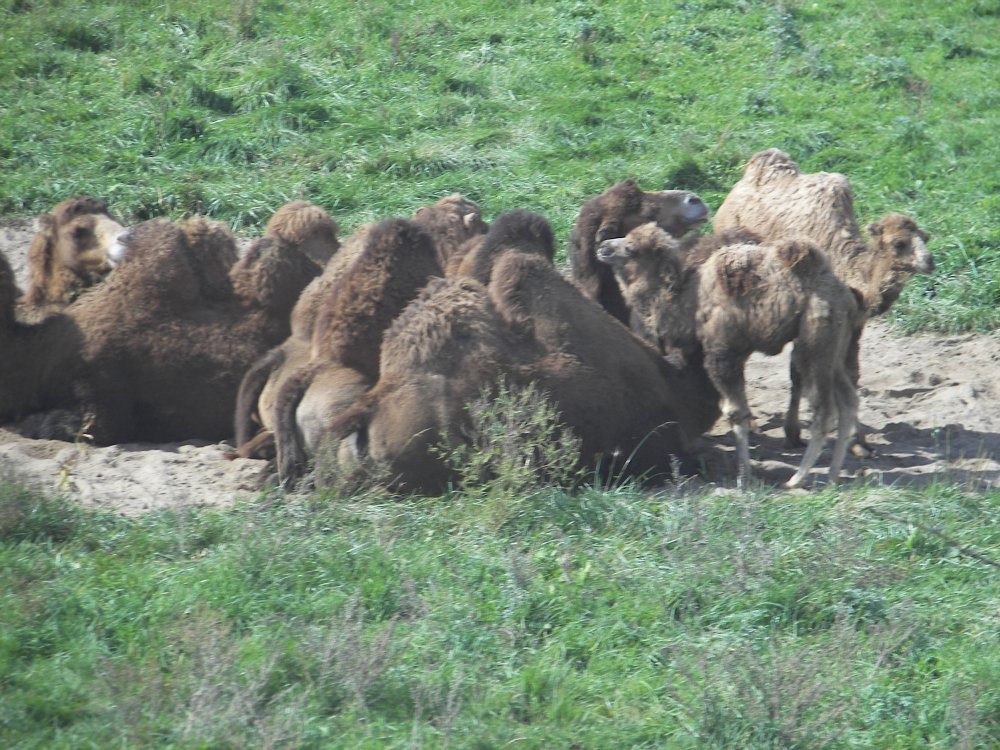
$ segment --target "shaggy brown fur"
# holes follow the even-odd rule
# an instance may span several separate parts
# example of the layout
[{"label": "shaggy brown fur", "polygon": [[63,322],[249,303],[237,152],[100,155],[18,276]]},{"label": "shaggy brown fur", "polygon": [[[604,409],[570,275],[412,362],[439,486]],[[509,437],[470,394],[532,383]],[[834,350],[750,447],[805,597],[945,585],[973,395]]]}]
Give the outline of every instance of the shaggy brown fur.
[{"label": "shaggy brown fur", "polygon": [[[46,322],[59,342],[36,340],[18,365],[25,374],[51,356],[48,348],[62,352],[61,370],[50,377],[59,392],[53,396],[49,387],[37,400],[39,409],[66,407],[66,391],[72,391],[71,403],[80,413],[91,415],[90,432],[99,445],[135,440],[160,441],[200,438],[215,440],[229,437],[237,388],[244,371],[266,350],[288,336],[289,286],[304,287],[316,270],[299,268],[294,261],[282,262],[275,258],[294,252],[276,242],[233,269],[245,296],[207,299],[200,292],[199,271],[209,249],[192,247],[185,230],[161,218],[135,226],[130,233],[125,258],[112,276]],[[295,279],[279,282],[270,276],[287,273]]]},{"label": "shaggy brown fur", "polygon": [[24,303],[32,312],[61,308],[70,302],[84,290],[103,279],[119,259],[119,237],[125,230],[122,224],[109,213],[106,201],[90,196],[76,196],[60,203],[49,213],[37,217],[37,232],[28,253],[29,281]]},{"label": "shaggy brown fur", "polygon": [[525,363],[540,354],[508,330],[480,283],[464,278],[433,279],[387,331],[382,349],[382,372],[378,383],[328,427],[331,439],[339,441],[338,462],[344,475],[359,475],[372,467],[385,474],[396,490],[439,494],[454,478],[435,446],[456,444],[468,430],[468,417],[464,406],[505,372],[511,375],[515,384],[523,383]]},{"label": "shaggy brown fur", "polygon": [[699,266],[688,266],[680,245],[652,222],[634,230],[624,238],[602,242],[597,257],[613,268],[626,300],[643,318],[645,325],[659,337],[689,353],[702,349],[708,374],[722,396],[722,408],[736,434],[741,481],[750,476],[749,444],[750,412],[745,393],[744,368],[750,353],[778,354],[788,342],[796,342],[793,357],[805,383],[811,387],[815,417],[811,440],[798,472],[788,481],[788,487],[800,486],[814,464],[836,416],[839,432],[830,465],[830,481],[837,481],[857,412],[857,393],[846,364],[848,350],[864,316],[851,290],[833,274],[821,250],[806,240],[785,241],[768,245],[728,245],[718,250]]},{"label": "shaggy brown fur", "polygon": [[[508,253],[497,262],[488,292],[502,315],[516,330],[527,330],[548,352],[557,352],[579,363],[582,369],[574,380],[551,390],[557,402],[568,404],[562,414],[584,441],[584,455],[625,456],[637,450],[634,460],[639,471],[652,467],[666,468],[669,455],[685,454],[695,439],[709,429],[719,416],[718,395],[695,356],[682,368],[667,360],[580,293],[578,289],[541,258],[527,254]],[[659,428],[655,438],[641,439]]]},{"label": "shaggy brown fur", "polygon": [[[235,435],[237,450],[233,457],[272,459],[276,453],[273,434],[277,421],[276,406],[278,394],[286,379],[308,363],[311,355],[312,337],[318,315],[334,287],[365,248],[368,233],[373,225],[365,225],[356,231],[327,262],[320,275],[313,279],[300,295],[292,310],[290,335],[284,342],[258,360],[247,372],[240,386],[234,418]],[[300,235],[311,234],[303,228]]]},{"label": "shaggy brown fur", "polygon": [[[295,383],[289,385],[288,393],[307,391],[296,414],[311,426],[306,429],[308,436],[322,433],[317,415],[324,411],[318,404],[320,389],[308,387],[316,369],[301,371],[312,359],[312,338],[321,312],[329,308],[337,285],[367,246],[369,233],[375,225],[366,225],[354,233],[326,265],[322,274],[302,294],[292,313],[292,334],[279,351],[271,352],[250,370],[241,386],[235,418],[238,452],[242,456],[271,457],[274,441],[263,435],[250,444],[258,425],[266,432],[273,431],[277,423],[277,398],[285,383],[294,377]],[[450,257],[453,262],[461,262],[465,242],[474,242],[486,229],[478,205],[454,193],[431,206],[419,208],[414,214],[413,222],[425,230],[432,238],[439,258]],[[376,347],[369,360],[378,356]],[[339,381],[342,375],[332,376]]]},{"label": "shaggy brown fur", "polygon": [[[741,227],[755,231],[768,241],[797,236],[810,238],[825,252],[835,273],[862,296],[868,318],[885,313],[898,298],[907,282],[917,273],[931,273],[935,266],[933,257],[926,247],[928,236],[912,219],[900,214],[890,214],[868,225],[866,242],[855,216],[852,190],[846,176],[836,173],[802,173],[797,164],[779,149],[768,149],[753,156],[746,165],[743,177],[734,187],[716,213],[714,224],[716,231]],[[791,404],[786,417],[786,440],[789,445],[800,444],[798,418],[800,389],[795,386],[801,377],[792,371],[793,388]],[[860,338],[849,349],[849,363],[857,383]],[[859,426],[854,450],[860,455],[872,455]]]},{"label": "shaggy brown fur", "polygon": [[868,241],[864,239],[855,216],[852,190],[846,176],[836,173],[802,173],[796,163],[778,149],[770,149],[754,155],[746,165],[743,177],[734,187],[716,213],[713,226],[718,231],[739,227],[750,229],[767,241],[798,236],[809,238],[825,252],[839,277],[862,294],[869,316],[880,315],[890,308],[912,275],[934,271],[934,260],[926,246],[928,236],[908,216],[889,214],[867,227]]},{"label": "shaggy brown fur", "polygon": [[265,228],[265,236],[280,239],[294,247],[319,265],[324,266],[339,249],[338,226],[335,220],[322,208],[306,200],[296,200],[285,204],[278,209],[271,218]]},{"label": "shaggy brown fur", "polygon": [[[302,294],[292,313],[292,334],[276,351],[269,353],[248,371],[240,389],[235,418],[238,452],[240,456],[270,458],[275,452],[273,436],[253,435],[259,426],[262,432],[270,433],[277,427],[277,396],[284,388],[287,396],[301,392],[303,399],[295,413],[307,452],[311,451],[314,442],[323,431],[322,415],[340,409],[338,397],[326,394],[353,392],[358,384],[342,372],[318,376],[316,366],[307,367],[312,359],[312,338],[320,314],[331,306],[337,286],[368,245],[368,236],[374,225],[366,225],[353,234],[327,264],[321,276],[313,281]],[[453,258],[461,258],[461,249],[455,251],[455,244],[474,233],[486,231],[477,204],[455,194],[415,212],[413,221],[432,236],[439,257],[451,253]],[[316,376],[331,381],[334,385],[323,387],[309,385]],[[346,378],[350,381],[346,386],[336,386]]]},{"label": "shaggy brown fur", "polygon": [[493,266],[504,253],[513,251],[536,254],[552,265],[555,255],[554,238],[549,222],[539,215],[520,210],[504,214],[497,218],[488,233],[480,240],[470,246],[459,268],[458,275],[472,278],[484,284],[489,284]]},{"label": "shaggy brown fur", "polygon": [[290,482],[304,470],[308,456],[322,440],[331,419],[345,407],[345,398],[354,399],[357,390],[367,388],[378,380],[379,372],[379,352],[384,332],[431,277],[442,275],[433,239],[412,221],[392,219],[378,223],[367,232],[363,251],[333,286],[316,315],[308,361],[303,366],[300,349],[285,353],[300,357],[294,372],[283,365],[282,381],[275,399],[275,434],[279,475],[284,483]]},{"label": "shaggy brown fur", "polygon": [[0,423],[15,421],[35,412],[72,404],[72,383],[82,367],[82,334],[72,321],[57,313],[53,314],[34,324],[18,321],[17,302],[20,292],[16,285],[14,272],[6,258],[0,253],[0,361]]},{"label": "shaggy brown fur", "polygon": [[483,219],[480,207],[474,202],[455,192],[432,205],[419,208],[412,216],[412,221],[429,233],[434,239],[438,254],[439,263],[442,269],[459,262],[467,247],[466,243],[474,237],[485,234],[490,229]]},{"label": "shaggy brown fur", "polygon": [[597,261],[595,254],[597,245],[604,240],[624,236],[636,226],[652,221],[673,236],[679,237],[708,219],[709,209],[695,193],[679,190],[643,192],[632,178],[614,186],[583,204],[571,234],[569,252],[572,276],[587,297],[596,300],[615,317],[625,324],[629,324],[629,311],[623,299],[610,269]]},{"label": "shaggy brown fur", "polygon": [[[718,396],[703,377],[689,380],[582,294],[537,253],[514,251],[521,239],[529,249],[536,241],[540,217],[524,214],[520,239],[515,224],[494,223],[491,233],[500,226],[509,250],[497,257],[488,291],[472,279],[457,278],[433,281],[393,324],[383,342],[381,380],[331,427],[331,434],[342,439],[340,457],[342,465],[355,469],[367,459],[386,470],[397,489],[439,493],[452,478],[433,446],[461,441],[467,429],[465,405],[503,375],[512,385],[534,383],[549,395],[565,423],[582,440],[581,465],[597,465],[613,475],[669,470],[672,457],[684,454],[693,439],[716,420]],[[703,398],[706,387],[713,397]]]},{"label": "shaggy brown fur", "polygon": [[185,255],[192,268],[194,288],[198,289],[202,298],[206,300],[221,301],[232,299],[233,289],[230,273],[239,258],[237,241],[227,224],[202,217],[191,217],[181,227],[186,240]]},{"label": "shaggy brown fur", "polygon": [[254,241],[232,267],[228,275],[233,295],[246,309],[270,310],[276,316],[288,318],[305,287],[322,274],[320,265],[300,250],[300,246],[290,244],[281,239],[264,236]]}]

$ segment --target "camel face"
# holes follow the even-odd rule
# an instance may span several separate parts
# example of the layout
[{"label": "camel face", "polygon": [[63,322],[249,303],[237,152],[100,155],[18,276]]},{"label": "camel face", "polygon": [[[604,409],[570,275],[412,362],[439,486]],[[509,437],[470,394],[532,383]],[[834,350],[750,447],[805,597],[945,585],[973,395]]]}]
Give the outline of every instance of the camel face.
[{"label": "camel face", "polygon": [[106,214],[82,214],[74,217],[58,227],[55,256],[57,261],[66,268],[79,275],[103,275],[115,264],[112,258],[120,258],[123,252],[120,239],[126,228]]},{"label": "camel face", "polygon": [[903,214],[890,214],[868,226],[868,230],[874,241],[884,248],[891,249],[894,269],[903,272],[929,274],[935,270],[935,261],[926,244],[930,236],[920,229],[913,220]]},{"label": "camel face", "polygon": [[661,276],[663,280],[674,275],[676,264],[671,262],[678,251],[678,242],[655,223],[651,222],[633,229],[626,237],[606,240],[599,245],[596,252],[597,260],[610,266],[614,272],[626,285],[636,278],[646,276]]},{"label": "camel face", "polygon": [[646,194],[644,198],[640,223],[654,222],[672,236],[679,237],[709,220],[709,208],[698,195],[690,191],[678,190],[665,190]]}]

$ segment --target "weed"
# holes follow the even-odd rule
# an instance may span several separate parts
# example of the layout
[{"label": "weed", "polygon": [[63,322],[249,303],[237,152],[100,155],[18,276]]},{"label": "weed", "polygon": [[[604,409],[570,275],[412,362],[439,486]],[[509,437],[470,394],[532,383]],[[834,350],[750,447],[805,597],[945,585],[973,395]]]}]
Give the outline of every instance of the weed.
[{"label": "weed", "polygon": [[544,487],[572,487],[581,477],[579,462],[581,441],[561,423],[561,418],[548,397],[533,384],[523,387],[512,385],[501,379],[496,386],[485,390],[466,407],[469,416],[468,439],[450,450],[442,449],[441,456],[458,476],[457,486],[466,491],[498,496],[518,497]]}]

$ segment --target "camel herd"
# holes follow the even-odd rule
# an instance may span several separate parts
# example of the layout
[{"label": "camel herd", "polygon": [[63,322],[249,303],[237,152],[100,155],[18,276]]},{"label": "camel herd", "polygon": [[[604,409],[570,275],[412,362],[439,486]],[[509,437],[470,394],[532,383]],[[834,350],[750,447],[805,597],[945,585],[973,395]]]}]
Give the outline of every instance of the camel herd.
[{"label": "camel herd", "polygon": [[569,273],[555,268],[555,241],[548,220],[533,212],[512,210],[487,224],[478,205],[456,193],[405,218],[392,218],[362,227],[341,244],[335,219],[310,201],[295,201],[282,207],[242,255],[227,225],[197,217],[180,224],[157,218],[127,228],[96,197],[72,197],[41,218],[28,258],[30,279],[23,295],[6,258],[0,258],[0,421],[27,436],[112,444],[132,441],[233,440],[233,456],[274,459],[278,478],[287,485],[305,475],[320,450],[333,457],[342,476],[378,476],[400,491],[441,492],[456,478],[447,451],[471,439],[468,403],[502,384],[539,387],[580,442],[578,464],[614,476],[658,477],[688,466],[697,441],[723,414],[735,433],[740,482],[751,476],[749,437],[752,427],[743,371],[751,353],[776,354],[792,343],[790,402],[784,423],[788,446],[800,446],[799,401],[805,392],[813,408],[810,439],[789,487],[803,486],[834,426],[837,434],[829,466],[829,481],[838,481],[847,449],[870,455],[858,422],[859,341],[867,320],[888,310],[912,276],[934,270],[926,235],[911,218],[893,213],[868,226],[866,241],[856,221],[850,184],[842,174],[802,172],[786,154],[774,148],[755,155],[714,217],[713,234],[691,232],[709,220],[709,209],[696,194],[681,190],[646,192],[629,179],[584,202],[569,240]]}]

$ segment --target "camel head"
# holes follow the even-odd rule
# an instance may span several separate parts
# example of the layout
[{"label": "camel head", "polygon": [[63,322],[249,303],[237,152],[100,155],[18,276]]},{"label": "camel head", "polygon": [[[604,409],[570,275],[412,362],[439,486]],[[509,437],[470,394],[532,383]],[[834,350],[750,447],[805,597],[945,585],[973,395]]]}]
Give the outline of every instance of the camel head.
[{"label": "camel head", "polygon": [[671,286],[680,278],[684,266],[679,243],[673,237],[654,222],[649,222],[633,229],[625,237],[606,240],[597,247],[596,256],[599,261],[611,266],[620,284],[627,288],[636,283],[650,284],[659,283],[666,287]]},{"label": "camel head", "polygon": [[68,269],[81,274],[92,272],[106,272],[120,260],[125,250],[121,240],[126,228],[109,214],[107,205],[103,200],[87,196],[78,196],[62,202],[56,206],[50,214],[39,217],[38,224],[40,231],[52,231],[54,247],[53,259]]},{"label": "camel head", "polygon": [[595,236],[595,241],[599,243],[612,238],[623,236],[636,227],[649,222],[654,222],[667,233],[675,237],[680,237],[708,220],[710,215],[708,207],[696,193],[683,190],[667,190],[652,192],[642,192],[632,180],[626,180],[605,193],[607,206]]},{"label": "camel head", "polygon": [[880,279],[880,301],[878,313],[886,311],[900,295],[906,282],[918,273],[929,274],[935,270],[935,261],[927,246],[929,235],[918,227],[914,220],[902,214],[891,213],[868,225],[869,244],[868,248],[872,254],[872,262],[877,268],[871,277]]},{"label": "camel head", "polygon": [[36,234],[29,252],[29,262],[31,273],[27,302],[33,305],[54,302],[69,302],[65,298],[74,286],[79,290],[99,281],[123,258],[125,250],[122,238],[126,231],[125,227],[109,214],[107,205],[103,200],[89,196],[76,196],[58,204],[51,213],[39,216],[36,222]]}]

